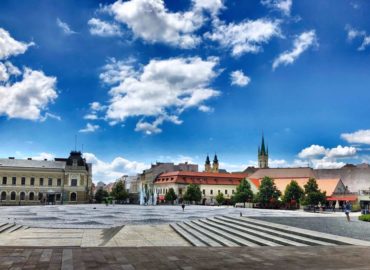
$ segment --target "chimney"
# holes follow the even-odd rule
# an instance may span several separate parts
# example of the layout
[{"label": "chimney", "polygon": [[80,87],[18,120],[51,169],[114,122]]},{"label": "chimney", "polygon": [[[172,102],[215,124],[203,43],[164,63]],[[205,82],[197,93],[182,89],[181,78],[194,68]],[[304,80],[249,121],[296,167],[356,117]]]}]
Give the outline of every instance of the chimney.
[{"label": "chimney", "polygon": [[32,158],[27,158],[27,160],[32,160]]},{"label": "chimney", "polygon": [[9,159],[16,159],[13,157],[9,157]]},{"label": "chimney", "polygon": [[44,159],[44,161],[47,161],[47,159]]}]

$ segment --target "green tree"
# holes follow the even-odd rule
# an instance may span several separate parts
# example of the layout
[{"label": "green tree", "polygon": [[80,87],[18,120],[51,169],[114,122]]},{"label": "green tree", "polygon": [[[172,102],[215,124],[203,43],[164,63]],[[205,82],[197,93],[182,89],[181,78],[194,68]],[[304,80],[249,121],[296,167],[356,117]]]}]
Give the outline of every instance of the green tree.
[{"label": "green tree", "polygon": [[216,199],[216,200],[219,205],[220,205],[221,203],[222,205],[225,200],[223,193],[219,192],[221,193],[218,193],[218,194],[215,199]]},{"label": "green tree", "polygon": [[318,185],[315,178],[310,178],[306,184],[304,185],[305,191],[305,197],[303,202],[305,205],[314,206],[314,207],[318,205],[320,203],[324,203],[326,200],[326,192],[321,192],[321,191],[318,187]]},{"label": "green tree", "polygon": [[104,199],[105,198],[109,196],[109,193],[105,190],[102,189],[104,188],[100,188],[96,191],[95,196],[95,201],[98,203],[102,203]]},{"label": "green tree", "polygon": [[236,191],[236,192],[232,198],[233,203],[244,203],[244,208],[245,206],[245,202],[248,201],[252,201],[253,197],[253,192],[252,192],[250,183],[245,179],[242,179],[239,185],[237,186]]},{"label": "green tree", "polygon": [[171,202],[172,205],[174,201],[175,200],[177,199],[177,195],[176,195],[174,190],[173,188],[169,188],[168,192],[165,195],[165,199],[167,202]]},{"label": "green tree", "polygon": [[128,197],[128,192],[126,191],[124,183],[122,181],[118,181],[113,187],[112,189],[111,196],[115,198],[114,199],[120,202],[121,202],[125,201]]},{"label": "green tree", "polygon": [[304,196],[304,191],[298,184],[295,180],[292,180],[286,187],[283,198],[283,202],[286,203],[290,203],[293,201],[294,201],[298,204],[300,204],[301,201]]},{"label": "green tree", "polygon": [[194,202],[192,201],[198,202],[201,200],[202,194],[199,185],[195,184],[190,184],[188,186],[183,198],[184,198],[185,201]]},{"label": "green tree", "polygon": [[265,176],[262,180],[260,185],[258,194],[257,195],[257,202],[260,203],[261,207],[265,208],[268,207],[272,207],[278,200],[281,195],[281,193],[277,188],[272,178]]}]

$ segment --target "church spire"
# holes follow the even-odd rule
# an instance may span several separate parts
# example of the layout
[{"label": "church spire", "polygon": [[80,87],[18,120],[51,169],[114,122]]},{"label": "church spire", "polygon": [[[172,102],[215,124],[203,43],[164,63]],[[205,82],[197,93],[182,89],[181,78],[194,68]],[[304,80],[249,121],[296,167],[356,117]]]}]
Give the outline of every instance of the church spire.
[{"label": "church spire", "polygon": [[262,138],[261,145],[262,146],[258,147],[258,162],[259,168],[268,168],[268,147],[265,145],[264,134],[262,134]]}]

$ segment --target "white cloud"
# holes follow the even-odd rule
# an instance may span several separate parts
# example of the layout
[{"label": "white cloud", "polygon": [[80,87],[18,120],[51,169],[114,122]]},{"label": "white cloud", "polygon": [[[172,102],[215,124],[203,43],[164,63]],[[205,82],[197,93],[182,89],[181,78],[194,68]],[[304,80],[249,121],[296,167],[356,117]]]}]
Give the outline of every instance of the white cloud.
[{"label": "white cloud", "polygon": [[122,33],[119,26],[115,23],[111,23],[103,21],[97,18],[92,18],[88,21],[88,25],[90,26],[89,32],[93,35],[104,37],[122,36]]},{"label": "white cloud", "polygon": [[[192,107],[203,108],[204,102],[211,98],[219,95],[219,92],[209,87],[210,82],[217,76],[215,68],[218,63],[218,58],[210,58],[203,60],[198,57],[192,57],[190,58],[173,58],[165,60],[152,60],[141,69],[136,69],[131,65],[126,67],[124,63],[108,66],[100,76],[103,80],[111,82],[118,82],[110,90],[111,99],[105,117],[107,121],[113,121],[114,123],[123,122],[129,117],[143,117],[136,126],[136,130],[151,134],[160,132],[159,126],[165,121],[169,121],[179,125],[182,122],[177,117],[185,110]],[[145,118],[155,118],[151,124]],[[122,77],[122,72],[127,75]]]},{"label": "white cloud", "polygon": [[40,121],[43,122],[47,120],[49,118],[54,119],[60,121],[62,120],[60,116],[47,112],[46,111],[45,115],[40,118]]},{"label": "white cloud", "polygon": [[35,44],[33,42],[29,43],[25,43],[17,41],[10,36],[9,32],[5,30],[2,28],[0,28],[0,60],[3,60],[8,58],[11,56],[13,56],[25,53],[29,46],[31,46]]},{"label": "white cloud", "polygon": [[223,6],[222,0],[193,0],[191,8],[187,11],[183,12],[172,12],[167,9],[163,0],[133,0],[123,2],[119,0],[111,5],[102,7],[103,11],[107,11],[114,16],[115,20],[126,25],[133,32],[135,36],[151,43],[163,43],[182,48],[193,48],[200,42],[200,38],[195,33],[206,21],[204,13],[210,13],[214,17]]},{"label": "white cloud", "polygon": [[343,167],[343,166],[347,164],[343,162],[339,162],[335,160],[324,157],[325,158],[320,159],[316,159],[310,160],[311,163],[314,169],[335,169]]},{"label": "white cloud", "polygon": [[43,152],[39,153],[37,156],[33,156],[32,159],[35,160],[43,160],[45,159],[50,160],[54,160],[55,157],[54,154],[49,153],[45,152]]},{"label": "white cloud", "polygon": [[109,58],[107,63],[102,69],[103,72],[99,75],[100,80],[104,83],[108,85],[111,85],[116,84],[122,81],[127,77],[135,76],[137,73],[132,65],[135,63],[135,59],[129,59],[125,61],[118,61],[114,58]]},{"label": "white cloud", "polygon": [[95,120],[99,119],[97,115],[92,113],[90,114],[88,114],[84,116],[84,119],[89,120]]},{"label": "white cloud", "polygon": [[231,78],[231,85],[244,86],[248,85],[249,84],[251,79],[247,76],[244,74],[242,70],[238,70],[231,72],[230,76]]},{"label": "white cloud", "polygon": [[261,0],[261,4],[273,9],[278,10],[287,16],[290,16],[291,9],[293,0]]},{"label": "white cloud", "polygon": [[62,21],[58,18],[57,17],[56,22],[58,27],[67,35],[71,35],[76,33],[76,32],[72,30],[68,24]]},{"label": "white cloud", "polygon": [[149,165],[141,162],[131,161],[126,159],[122,157],[118,157],[114,158],[111,162],[106,162],[98,158],[92,153],[84,153],[83,155],[87,162],[93,164],[92,168],[93,178],[94,182],[102,181],[106,183],[112,182],[114,181],[123,175],[133,175],[141,172],[145,169],[149,168]]},{"label": "white cloud", "polygon": [[357,151],[355,147],[349,146],[344,146],[338,145],[337,147],[333,148],[327,150],[326,156],[329,158],[350,157],[356,155]]},{"label": "white cloud", "polygon": [[318,46],[315,30],[311,30],[311,31],[304,32],[301,34],[294,40],[293,49],[289,51],[286,51],[279,55],[274,61],[272,66],[274,70],[275,69],[281,64],[286,65],[294,63],[301,54],[305,51],[312,46]]},{"label": "white cloud", "polygon": [[9,83],[0,87],[0,115],[6,115],[10,118],[19,118],[33,120],[40,120],[44,117],[41,114],[42,111],[47,109],[47,105],[52,102],[57,98],[56,85],[56,78],[47,76],[41,71],[35,71],[25,67],[22,80],[14,83],[13,84]]},{"label": "white cloud", "polygon": [[21,75],[21,71],[10,62],[8,61],[4,62],[6,63],[0,62],[0,81],[1,81],[5,82],[9,80],[10,76],[17,76]]},{"label": "white cloud", "polygon": [[87,123],[86,127],[82,129],[79,130],[79,132],[84,133],[91,133],[96,131],[100,128],[99,125],[95,125],[88,123]]},{"label": "white cloud", "polygon": [[347,40],[350,41],[351,41],[357,38],[361,38],[362,40],[362,41],[361,45],[357,48],[357,50],[362,51],[366,49],[366,47],[370,45],[370,36],[368,35],[367,35],[366,31],[356,29],[349,25],[346,25],[345,29],[347,32]]},{"label": "white cloud", "polygon": [[99,102],[94,102],[90,103],[90,109],[93,111],[98,112],[96,111],[101,111],[107,108],[106,107],[106,106],[101,105]]},{"label": "white cloud", "polygon": [[281,31],[277,20],[273,21],[268,19],[259,19],[255,20],[247,20],[238,24],[234,23],[226,24],[223,22],[215,22],[213,32],[207,32],[204,37],[217,42],[222,46],[231,49],[232,56],[240,56],[246,53],[259,53],[262,49],[262,44],[267,43],[272,37],[281,37]]},{"label": "white cloud", "polygon": [[326,154],[326,149],[322,146],[316,145],[312,145],[302,150],[298,155],[299,157],[303,159],[307,158],[311,158],[324,155]]},{"label": "white cloud", "polygon": [[341,134],[341,138],[345,140],[350,143],[351,143],[370,144],[370,129],[366,130],[359,130],[355,132],[351,133],[345,133]]}]

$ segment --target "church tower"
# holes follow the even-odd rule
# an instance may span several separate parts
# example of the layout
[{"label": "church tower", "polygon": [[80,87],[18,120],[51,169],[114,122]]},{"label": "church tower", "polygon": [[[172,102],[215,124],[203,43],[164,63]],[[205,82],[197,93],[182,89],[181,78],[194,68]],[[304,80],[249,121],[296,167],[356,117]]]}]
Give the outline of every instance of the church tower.
[{"label": "church tower", "polygon": [[217,173],[219,172],[219,164],[218,159],[216,153],[213,160],[212,168],[212,172]]},{"label": "church tower", "polygon": [[258,164],[259,168],[268,168],[268,148],[265,148],[264,136],[262,134],[262,142],[260,147],[258,147]]},{"label": "church tower", "polygon": [[208,155],[207,155],[205,163],[205,172],[211,172],[211,165],[210,160]]}]

